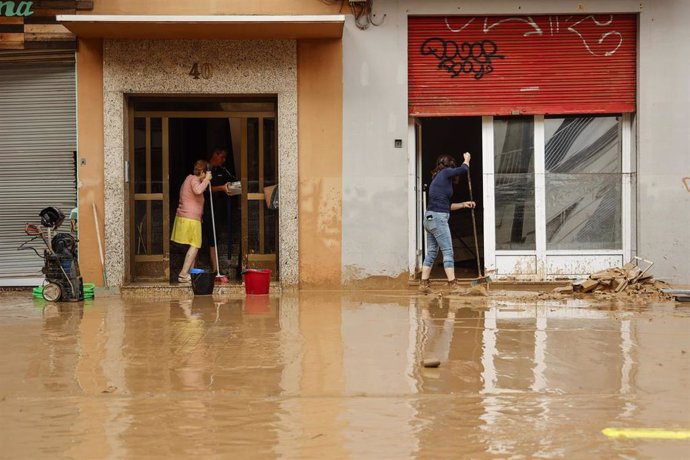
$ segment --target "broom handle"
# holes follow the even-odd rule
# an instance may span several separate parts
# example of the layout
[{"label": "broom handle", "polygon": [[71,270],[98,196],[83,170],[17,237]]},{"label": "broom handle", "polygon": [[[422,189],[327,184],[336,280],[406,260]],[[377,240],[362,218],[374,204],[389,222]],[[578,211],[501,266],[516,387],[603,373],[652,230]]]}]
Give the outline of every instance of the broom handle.
[{"label": "broom handle", "polygon": [[213,195],[212,184],[210,181],[208,186],[209,190],[209,194],[210,204],[212,223],[213,236],[214,242],[214,247],[216,262],[216,267],[217,277],[220,277],[219,267],[220,263],[218,256],[217,241],[216,232],[214,211],[212,193]]},{"label": "broom handle", "polygon": [[[478,276],[479,278],[483,277],[481,267],[479,251],[478,242],[476,220],[475,215],[474,208],[471,208],[471,215],[473,227],[474,240],[476,255],[476,259],[478,271]],[[469,193],[470,197],[470,201],[474,202],[472,190],[471,178],[469,166],[468,167],[467,177]]]},{"label": "broom handle", "polygon": [[101,238],[99,221],[96,207],[95,202],[92,202],[92,208],[96,231],[100,259],[103,272],[102,275],[103,277],[104,287],[109,288],[107,277],[107,273],[106,268],[104,264],[104,255],[103,246]]}]

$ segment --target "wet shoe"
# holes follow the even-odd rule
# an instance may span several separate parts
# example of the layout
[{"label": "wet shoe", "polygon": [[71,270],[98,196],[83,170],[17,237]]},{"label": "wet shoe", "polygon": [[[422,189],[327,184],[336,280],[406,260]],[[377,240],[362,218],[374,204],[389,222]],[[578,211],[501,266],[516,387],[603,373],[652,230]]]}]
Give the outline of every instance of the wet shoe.
[{"label": "wet shoe", "polygon": [[467,293],[467,289],[461,285],[459,281],[456,279],[453,280],[448,282],[448,288],[449,294],[456,294],[460,295],[465,294]]},{"label": "wet shoe", "polygon": [[418,289],[419,293],[425,294],[429,294],[433,292],[430,286],[430,282],[427,278],[427,280],[420,280],[420,283]]},{"label": "wet shoe", "polygon": [[191,275],[185,275],[187,276],[181,275],[179,275],[178,278],[178,283],[183,284],[191,284]]}]

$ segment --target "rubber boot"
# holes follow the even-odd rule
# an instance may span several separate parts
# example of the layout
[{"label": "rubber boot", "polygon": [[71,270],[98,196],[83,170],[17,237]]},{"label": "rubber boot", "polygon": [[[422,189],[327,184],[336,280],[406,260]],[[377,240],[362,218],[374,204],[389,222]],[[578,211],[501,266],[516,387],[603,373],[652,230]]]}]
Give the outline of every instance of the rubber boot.
[{"label": "rubber boot", "polygon": [[430,294],[432,291],[430,286],[430,282],[427,278],[427,280],[420,280],[420,282],[418,290],[420,293],[426,294]]}]

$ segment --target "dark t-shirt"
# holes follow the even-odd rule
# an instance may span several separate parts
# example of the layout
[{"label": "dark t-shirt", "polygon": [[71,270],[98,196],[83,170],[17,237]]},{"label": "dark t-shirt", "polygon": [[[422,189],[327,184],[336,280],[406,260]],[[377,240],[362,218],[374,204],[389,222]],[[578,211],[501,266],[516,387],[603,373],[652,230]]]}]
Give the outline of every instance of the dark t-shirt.
[{"label": "dark t-shirt", "polygon": [[[211,186],[213,187],[223,185],[234,180],[234,178],[227,168],[220,166],[212,169],[212,173]],[[223,191],[213,192],[213,197],[214,211],[216,214],[224,212],[228,195]],[[207,197],[205,201],[204,216],[210,218],[210,201]]]},{"label": "dark t-shirt", "polygon": [[221,167],[216,167],[212,169],[212,178],[211,182],[213,186],[223,185],[228,182],[233,182],[234,178],[227,168],[220,166]]},{"label": "dark t-shirt", "polygon": [[432,181],[429,190],[429,200],[427,206],[427,210],[436,212],[449,213],[450,209],[451,200],[453,193],[453,178],[467,172],[469,168],[464,162],[460,167],[454,168],[445,168],[438,173]]},{"label": "dark t-shirt", "polygon": [[[223,191],[213,192],[213,201],[214,215],[217,225],[225,221],[227,214],[227,208],[229,204],[229,196]],[[212,172],[211,187],[220,186],[232,181],[236,180],[229,170],[223,166],[212,168]],[[206,226],[210,226],[211,218],[210,199],[209,201],[208,192],[205,192],[204,213],[202,221]]]}]

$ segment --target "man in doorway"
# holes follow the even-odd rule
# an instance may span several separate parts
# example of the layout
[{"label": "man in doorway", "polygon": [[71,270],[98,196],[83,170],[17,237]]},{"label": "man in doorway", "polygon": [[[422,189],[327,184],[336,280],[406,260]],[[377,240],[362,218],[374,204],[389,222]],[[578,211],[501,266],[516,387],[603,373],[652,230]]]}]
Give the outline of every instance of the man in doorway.
[{"label": "man in doorway", "polygon": [[[213,193],[213,212],[216,224],[216,235],[219,240],[225,235],[228,241],[228,259],[232,249],[232,233],[230,224],[231,220],[231,202],[228,190],[232,189],[231,185],[233,181],[237,181],[234,175],[224,166],[227,158],[227,150],[221,147],[215,147],[208,156],[208,163],[211,169],[212,176],[211,183],[211,193]],[[219,266],[216,257],[216,253],[211,214],[211,200],[205,200],[205,204],[203,224],[203,229],[204,245],[208,247],[212,270],[217,271]]]}]

